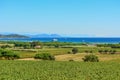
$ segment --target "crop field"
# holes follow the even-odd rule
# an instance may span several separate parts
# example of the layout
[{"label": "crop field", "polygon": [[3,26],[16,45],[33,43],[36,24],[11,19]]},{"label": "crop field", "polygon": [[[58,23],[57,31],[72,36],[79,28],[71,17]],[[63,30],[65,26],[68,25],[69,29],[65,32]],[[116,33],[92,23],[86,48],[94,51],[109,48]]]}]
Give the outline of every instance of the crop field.
[{"label": "crop field", "polygon": [[66,62],[48,61],[19,61],[15,60],[17,61],[0,61],[0,80],[120,80],[120,62],[104,62],[94,63],[88,62],[90,63],[78,62]]}]

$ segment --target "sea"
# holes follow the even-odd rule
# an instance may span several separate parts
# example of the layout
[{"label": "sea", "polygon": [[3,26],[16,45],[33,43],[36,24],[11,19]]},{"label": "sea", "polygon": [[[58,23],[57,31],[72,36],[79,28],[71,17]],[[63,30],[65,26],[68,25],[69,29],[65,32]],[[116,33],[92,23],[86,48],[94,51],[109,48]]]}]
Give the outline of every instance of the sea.
[{"label": "sea", "polygon": [[67,42],[80,43],[120,43],[120,38],[5,38],[7,39],[3,38],[5,39],[0,39],[0,41],[15,41],[28,42],[36,41],[47,42],[57,41],[60,42]]}]

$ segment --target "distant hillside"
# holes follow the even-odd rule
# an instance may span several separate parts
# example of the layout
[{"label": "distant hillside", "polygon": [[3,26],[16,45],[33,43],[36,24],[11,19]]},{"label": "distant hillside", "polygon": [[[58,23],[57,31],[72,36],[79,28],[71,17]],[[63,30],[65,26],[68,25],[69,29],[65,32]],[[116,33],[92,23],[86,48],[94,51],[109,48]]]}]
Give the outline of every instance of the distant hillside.
[{"label": "distant hillside", "polygon": [[0,34],[0,38],[30,38],[27,36],[16,34],[7,34],[9,35]]}]

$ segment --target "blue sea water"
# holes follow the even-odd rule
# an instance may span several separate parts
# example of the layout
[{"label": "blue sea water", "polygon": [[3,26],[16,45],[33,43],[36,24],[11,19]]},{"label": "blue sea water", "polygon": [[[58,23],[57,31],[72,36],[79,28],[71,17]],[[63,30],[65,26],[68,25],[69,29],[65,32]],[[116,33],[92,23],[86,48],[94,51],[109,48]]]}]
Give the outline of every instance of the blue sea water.
[{"label": "blue sea water", "polygon": [[120,42],[120,38],[33,38],[21,39],[17,38],[15,39],[0,39],[2,41],[23,41],[27,42],[36,41],[46,42],[50,42],[54,40],[54,39],[58,41],[59,42],[73,42],[78,43],[82,42],[91,43],[119,43]]}]

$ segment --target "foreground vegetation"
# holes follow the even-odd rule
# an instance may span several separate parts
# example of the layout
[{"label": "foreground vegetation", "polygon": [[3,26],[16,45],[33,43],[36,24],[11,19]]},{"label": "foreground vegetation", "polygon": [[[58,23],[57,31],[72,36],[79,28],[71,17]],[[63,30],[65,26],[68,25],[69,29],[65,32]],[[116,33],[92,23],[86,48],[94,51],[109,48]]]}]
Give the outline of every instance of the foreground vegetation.
[{"label": "foreground vegetation", "polygon": [[[120,80],[120,47],[119,49],[120,44],[98,44],[94,45],[82,43],[72,43],[52,42],[18,42],[10,41],[4,42],[6,41],[1,41],[0,44],[0,80]],[[23,61],[24,58],[24,60],[28,59],[30,61]]]},{"label": "foreground vegetation", "polygon": [[0,61],[0,80],[120,80],[120,62],[100,62],[96,63],[86,62],[65,62],[47,61]]}]

